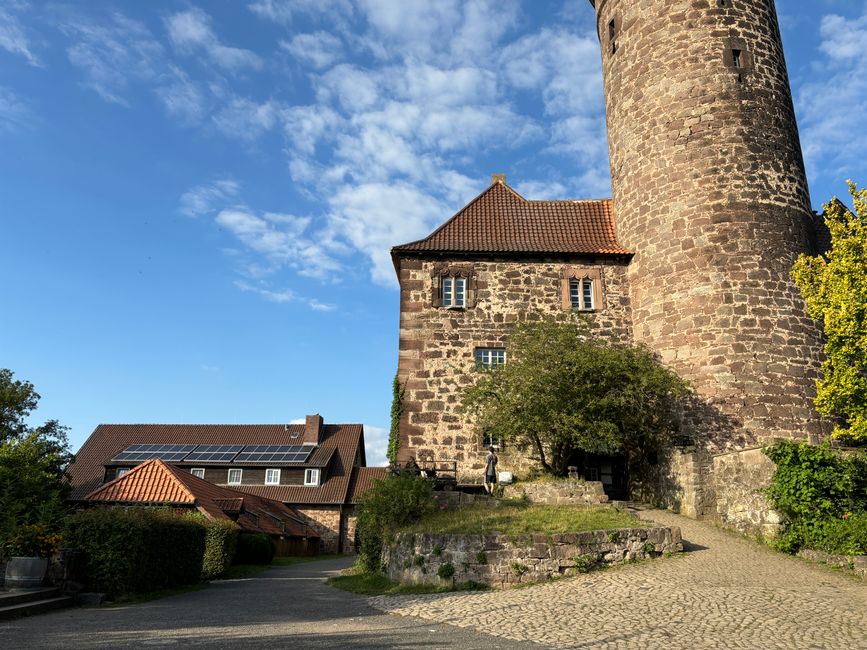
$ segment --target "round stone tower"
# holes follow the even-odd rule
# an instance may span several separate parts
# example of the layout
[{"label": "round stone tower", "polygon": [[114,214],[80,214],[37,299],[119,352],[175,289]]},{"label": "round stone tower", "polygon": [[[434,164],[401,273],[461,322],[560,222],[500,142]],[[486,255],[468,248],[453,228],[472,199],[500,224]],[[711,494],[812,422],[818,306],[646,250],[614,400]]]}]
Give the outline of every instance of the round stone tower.
[{"label": "round stone tower", "polygon": [[631,297],[635,335],[693,383],[701,400],[687,417],[698,440],[711,455],[748,448],[774,437],[814,440],[824,429],[812,405],[821,354],[820,336],[789,276],[798,253],[811,252],[812,214],[779,29],[773,0],[594,0],[601,46],[615,216],[621,244],[636,252],[630,267]]}]

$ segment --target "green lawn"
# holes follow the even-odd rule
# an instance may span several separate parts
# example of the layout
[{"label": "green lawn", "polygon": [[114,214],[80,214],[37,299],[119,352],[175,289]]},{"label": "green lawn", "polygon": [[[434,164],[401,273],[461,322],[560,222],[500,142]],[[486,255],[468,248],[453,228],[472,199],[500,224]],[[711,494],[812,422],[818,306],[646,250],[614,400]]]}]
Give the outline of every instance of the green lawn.
[{"label": "green lawn", "polygon": [[589,507],[560,505],[554,506],[529,504],[521,500],[504,501],[497,507],[474,506],[451,511],[438,511],[406,527],[401,531],[415,533],[471,534],[482,534],[499,533],[509,535],[516,535],[532,533],[551,534],[578,532],[605,529],[645,527],[649,525],[623,510],[612,507],[598,506]]}]

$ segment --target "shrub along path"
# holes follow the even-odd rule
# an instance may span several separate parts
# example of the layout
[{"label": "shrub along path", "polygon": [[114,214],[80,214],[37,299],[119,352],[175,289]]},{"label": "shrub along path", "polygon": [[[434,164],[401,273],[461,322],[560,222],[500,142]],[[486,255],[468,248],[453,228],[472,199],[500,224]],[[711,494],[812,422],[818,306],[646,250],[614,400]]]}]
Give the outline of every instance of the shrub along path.
[{"label": "shrub along path", "polygon": [[666,526],[680,526],[689,552],[669,558],[662,558],[532,587],[495,592],[471,592],[371,598],[372,604],[387,612],[460,626],[514,640],[531,640],[555,647],[590,648],[704,648],[867,649],[867,582],[775,552],[763,546],[707,524],[662,511],[646,511],[640,514]]},{"label": "shrub along path", "polygon": [[206,589],[127,606],[76,609],[0,623],[0,649],[58,648],[70,649],[175,646],[237,649],[258,648],[433,648],[450,647],[464,650],[506,648],[537,648],[537,644],[512,642],[473,631],[411,618],[388,616],[371,607],[365,598],[327,586],[323,581],[353,563],[351,558],[338,558],[269,569],[245,579],[218,581]]}]

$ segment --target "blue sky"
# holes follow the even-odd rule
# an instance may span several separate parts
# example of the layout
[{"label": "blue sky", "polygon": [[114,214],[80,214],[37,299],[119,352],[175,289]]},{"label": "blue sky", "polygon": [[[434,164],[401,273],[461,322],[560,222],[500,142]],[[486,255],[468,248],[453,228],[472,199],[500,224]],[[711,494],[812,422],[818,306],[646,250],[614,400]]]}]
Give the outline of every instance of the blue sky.
[{"label": "blue sky", "polygon": [[[594,198],[610,195],[598,45],[587,0],[436,0],[294,0],[106,2],[48,2],[0,0],[0,253],[4,289],[0,304],[0,365],[33,382],[43,397],[36,419],[56,418],[68,426],[76,449],[99,422],[287,422],[318,411],[329,421],[367,424],[369,461],[382,462],[397,350],[398,296],[389,247],[423,236],[487,186],[491,172],[505,172],[511,185],[530,198]],[[867,183],[867,7],[859,0],[777,0],[815,208],[833,194],[845,195],[845,178]]]}]

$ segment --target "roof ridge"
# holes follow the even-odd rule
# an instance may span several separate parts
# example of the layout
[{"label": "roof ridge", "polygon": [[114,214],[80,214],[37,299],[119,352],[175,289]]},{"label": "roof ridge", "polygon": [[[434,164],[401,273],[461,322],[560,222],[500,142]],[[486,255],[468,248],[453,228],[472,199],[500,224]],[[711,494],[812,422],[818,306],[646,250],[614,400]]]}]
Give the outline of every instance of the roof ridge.
[{"label": "roof ridge", "polygon": [[174,482],[176,487],[190,499],[193,504],[197,501],[196,497],[185,483],[176,476],[172,468],[158,458],[154,458],[134,467],[127,472],[107,483],[100,486],[86,495],[84,499],[89,500],[101,492],[105,491],[110,487],[124,481],[129,482],[131,478],[141,473],[146,469],[158,468],[163,472],[167,471],[170,476],[170,480]]},{"label": "roof ridge", "polygon": [[434,237],[464,213],[473,205],[498,186],[502,186],[506,189],[510,191],[522,201],[527,202],[527,200],[505,182],[506,181],[492,183],[468,203],[456,212],[455,214],[426,236],[417,240],[392,247],[392,251],[401,248],[425,241]]}]

